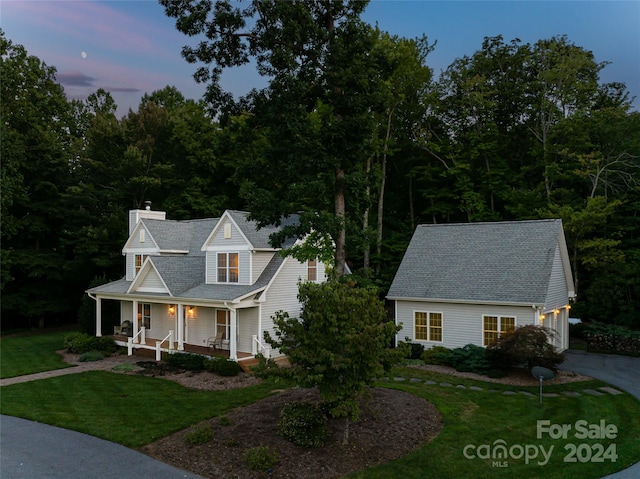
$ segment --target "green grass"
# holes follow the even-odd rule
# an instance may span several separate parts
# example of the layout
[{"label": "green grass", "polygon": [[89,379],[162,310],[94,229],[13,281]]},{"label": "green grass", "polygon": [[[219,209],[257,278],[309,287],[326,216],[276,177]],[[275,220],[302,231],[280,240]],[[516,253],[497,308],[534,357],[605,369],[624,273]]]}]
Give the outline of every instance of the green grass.
[{"label": "green grass", "polygon": [[64,348],[63,340],[68,331],[43,334],[30,334],[2,337],[0,341],[0,378],[7,378],[63,368],[71,366],[63,362],[62,356],[54,352]]},{"label": "green grass", "polygon": [[[408,479],[506,478],[515,477],[521,478],[570,479],[600,478],[640,461],[640,402],[626,393],[616,396],[545,397],[541,406],[537,398],[520,395],[506,396],[500,392],[506,390],[527,390],[537,393],[537,388],[517,388],[426,373],[423,378],[452,383],[484,387],[485,391],[473,391],[407,382],[386,382],[384,386],[409,392],[423,397],[434,404],[442,413],[445,426],[438,437],[415,452],[399,460],[348,476],[352,478],[383,479],[394,477]],[[469,459],[464,455],[465,445],[492,445],[499,440],[505,441],[508,448],[519,445],[543,446],[547,451],[553,446],[549,462],[539,466],[538,460],[542,461],[542,455],[526,464],[524,459],[506,458],[506,467],[495,466],[492,459]],[[614,461],[575,463],[563,462],[570,451],[564,448],[570,443],[578,446],[585,442],[591,452],[594,444],[599,443],[606,447],[615,442],[618,458]],[[590,424],[598,424],[602,418],[619,429],[616,439],[579,439],[575,437],[575,422],[584,419]],[[553,424],[571,424],[567,439],[552,439],[546,434],[537,439],[537,420],[548,420]],[[544,392],[579,391],[583,389],[604,386],[598,380],[544,387]],[[394,371],[396,376],[419,377],[419,370],[399,369]],[[498,389],[491,394],[487,389]]]},{"label": "green grass", "polygon": [[0,413],[32,420],[86,433],[131,447],[139,447],[208,418],[226,414],[232,409],[252,403],[270,394],[274,385],[267,382],[252,387],[215,392],[189,389],[171,381],[160,379],[98,371],[68,375],[2,387],[2,400],[0,404]]},{"label": "green grass", "polygon": [[[348,476],[352,478],[381,479],[394,478],[411,479],[506,478],[587,479],[599,478],[640,461],[640,402],[626,393],[616,396],[545,397],[541,406],[538,402],[538,387],[515,387],[448,376],[412,368],[396,368],[388,376],[411,377],[468,386],[462,389],[417,383],[389,381],[380,385],[418,395],[433,403],[443,414],[444,428],[433,441],[402,459]],[[270,394],[274,385],[268,382],[249,388],[214,392],[189,389],[168,380],[96,371],[1,387],[0,413],[20,417],[79,431],[132,447],[138,447],[212,417],[224,417],[234,408],[249,404]],[[2,378],[65,367],[55,350],[61,349],[64,332],[44,335],[2,338]],[[469,459],[464,456],[465,445],[491,445],[501,439],[510,447],[515,445],[553,447],[549,464],[537,465],[538,457],[526,465],[524,459],[506,458],[507,467],[497,467],[491,459]],[[616,444],[617,461],[567,463],[565,446],[585,444],[590,448],[597,443],[606,446]],[[619,428],[616,439],[579,439],[574,437],[575,424],[579,419],[595,425],[602,420]],[[567,439],[536,438],[537,420],[547,420],[554,424],[570,424],[572,428]],[[580,391],[605,385],[597,380],[553,386],[545,385],[544,392]],[[536,396],[502,395],[506,390],[527,390]],[[481,386],[485,391],[469,391],[469,386]]]}]

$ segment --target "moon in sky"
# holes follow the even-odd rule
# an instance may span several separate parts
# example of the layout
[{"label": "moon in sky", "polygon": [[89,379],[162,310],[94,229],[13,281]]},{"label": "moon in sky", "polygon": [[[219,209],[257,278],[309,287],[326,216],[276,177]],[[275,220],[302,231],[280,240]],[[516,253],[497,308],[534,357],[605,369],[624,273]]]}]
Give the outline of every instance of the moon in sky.
[{"label": "moon in sky", "polygon": [[87,57],[87,53],[84,51],[81,52],[81,57],[84,59],[88,58]]}]

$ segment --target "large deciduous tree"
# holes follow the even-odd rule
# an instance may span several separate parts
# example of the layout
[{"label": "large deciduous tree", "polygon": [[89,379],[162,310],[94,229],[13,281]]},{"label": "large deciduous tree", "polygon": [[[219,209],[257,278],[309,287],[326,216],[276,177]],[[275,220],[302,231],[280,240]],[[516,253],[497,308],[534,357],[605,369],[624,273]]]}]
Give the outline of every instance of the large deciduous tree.
[{"label": "large deciduous tree", "polygon": [[[293,252],[301,258],[308,255],[325,256],[321,250],[335,246],[335,266],[338,276],[345,272],[347,230],[362,231],[355,221],[366,184],[363,168],[365,159],[371,155],[373,133],[375,126],[373,114],[380,106],[377,91],[381,58],[373,51],[377,32],[359,19],[367,1],[353,0],[250,1],[243,9],[228,1],[181,1],[161,0],[168,15],[177,18],[177,29],[188,35],[205,37],[196,47],[184,46],[183,54],[187,61],[205,63],[196,72],[196,80],[208,84],[206,98],[215,110],[230,105],[230,95],[222,90],[220,79],[225,69],[245,65],[254,60],[258,72],[267,78],[269,87],[253,93],[239,104],[253,114],[245,119],[250,131],[262,131],[260,138],[267,147],[259,159],[263,168],[258,176],[252,176],[241,188],[254,217],[262,225],[278,222],[282,215],[300,214],[299,227],[285,229],[286,234],[301,236],[315,230],[318,240],[313,248]],[[255,170],[256,164],[245,164],[238,177],[248,170]]]},{"label": "large deciduous tree", "polygon": [[67,253],[60,241],[66,222],[66,213],[61,198],[70,181],[71,156],[69,152],[72,141],[69,128],[70,109],[62,87],[56,82],[56,70],[27,53],[21,45],[15,45],[0,32],[0,129],[2,238],[2,302],[3,322],[24,326],[35,320],[42,326],[47,317],[72,309],[73,301],[65,290],[65,284],[68,277]]}]

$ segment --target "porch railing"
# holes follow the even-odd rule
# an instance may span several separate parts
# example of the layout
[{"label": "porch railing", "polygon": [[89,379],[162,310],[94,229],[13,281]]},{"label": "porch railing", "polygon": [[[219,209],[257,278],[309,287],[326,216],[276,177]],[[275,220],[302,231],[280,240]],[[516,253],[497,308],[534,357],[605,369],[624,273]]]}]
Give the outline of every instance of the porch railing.
[{"label": "porch railing", "polygon": [[254,356],[258,354],[262,354],[265,358],[265,359],[269,359],[269,349],[259,340],[257,335],[253,335],[252,338],[252,353]]},{"label": "porch railing", "polygon": [[172,350],[174,346],[173,341],[174,330],[170,330],[168,335],[162,340],[160,341],[156,341],[156,361],[160,361],[161,359],[161,347],[162,343],[168,340],[169,341],[169,345],[168,350]]},{"label": "porch railing", "polygon": [[143,325],[138,332],[134,335],[133,336],[128,338],[128,354],[130,357],[133,353],[133,344],[137,337],[140,336],[140,339],[135,342],[143,343],[143,345],[146,341],[145,331],[145,327]]}]

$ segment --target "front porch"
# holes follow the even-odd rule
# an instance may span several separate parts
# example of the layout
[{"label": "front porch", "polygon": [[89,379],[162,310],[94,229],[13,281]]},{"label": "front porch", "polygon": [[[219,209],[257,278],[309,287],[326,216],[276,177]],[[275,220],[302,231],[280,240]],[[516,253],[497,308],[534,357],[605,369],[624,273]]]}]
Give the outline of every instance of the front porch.
[{"label": "front porch", "polygon": [[[179,350],[177,341],[170,342],[166,340],[145,336],[144,339],[140,338],[135,338],[140,342],[134,342],[133,338],[123,335],[116,334],[108,337],[110,337],[120,346],[130,348],[129,355],[133,354],[136,350],[151,351],[155,351],[156,360],[160,360],[163,353],[168,354],[172,354],[177,352],[195,354],[206,356],[230,359],[230,351],[227,349],[216,348],[183,343],[183,349]],[[254,358],[254,354],[236,351],[237,361],[249,360]]]}]

